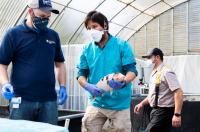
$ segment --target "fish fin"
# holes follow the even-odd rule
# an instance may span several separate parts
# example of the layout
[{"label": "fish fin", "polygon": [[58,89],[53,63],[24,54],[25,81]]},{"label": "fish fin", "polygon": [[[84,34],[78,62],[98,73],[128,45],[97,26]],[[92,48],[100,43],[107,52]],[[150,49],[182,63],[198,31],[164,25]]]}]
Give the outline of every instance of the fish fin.
[{"label": "fish fin", "polygon": [[113,89],[110,90],[110,95],[114,94],[113,93]]},{"label": "fish fin", "polygon": [[96,97],[94,95],[92,98],[92,101],[95,101]]}]

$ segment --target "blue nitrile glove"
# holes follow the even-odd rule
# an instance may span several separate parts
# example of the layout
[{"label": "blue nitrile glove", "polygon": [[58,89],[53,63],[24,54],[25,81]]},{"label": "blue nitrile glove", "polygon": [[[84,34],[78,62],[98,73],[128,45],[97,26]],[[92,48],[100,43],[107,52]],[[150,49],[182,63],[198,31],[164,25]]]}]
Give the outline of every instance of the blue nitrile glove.
[{"label": "blue nitrile glove", "polygon": [[5,99],[9,100],[14,96],[14,92],[13,87],[10,83],[7,83],[3,85],[2,90],[2,94]]},{"label": "blue nitrile glove", "polygon": [[113,79],[111,80],[109,80],[108,83],[109,86],[114,89],[120,89],[124,87],[125,87],[126,83],[126,81],[124,81],[120,82]]},{"label": "blue nitrile glove", "polygon": [[59,93],[59,98],[58,103],[59,105],[63,105],[65,102],[67,98],[67,94],[66,87],[64,86],[60,86]]},{"label": "blue nitrile glove", "polygon": [[102,95],[104,92],[105,91],[99,88],[95,85],[93,84],[87,83],[84,88],[86,90],[91,93],[91,95],[95,97],[98,96]]}]

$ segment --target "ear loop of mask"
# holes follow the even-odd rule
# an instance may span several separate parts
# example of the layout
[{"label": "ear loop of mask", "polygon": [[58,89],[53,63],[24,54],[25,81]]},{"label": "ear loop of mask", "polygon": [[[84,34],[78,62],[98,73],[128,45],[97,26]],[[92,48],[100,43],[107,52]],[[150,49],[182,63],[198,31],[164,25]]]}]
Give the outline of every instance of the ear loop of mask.
[{"label": "ear loop of mask", "polygon": [[[100,31],[107,32],[109,31],[106,29],[106,27],[107,25],[105,21],[104,22],[104,30],[102,30]],[[104,39],[105,39],[104,32],[101,40]]]},{"label": "ear loop of mask", "polygon": [[34,17],[36,17],[34,12],[32,8],[32,16],[31,17],[33,25],[34,28],[33,28],[36,32],[37,30],[36,31],[37,28],[33,22]]},{"label": "ear loop of mask", "polygon": [[[108,29],[107,29],[108,27],[105,21],[104,21],[104,30],[103,31],[108,31]],[[107,27],[107,28],[106,27]]]}]

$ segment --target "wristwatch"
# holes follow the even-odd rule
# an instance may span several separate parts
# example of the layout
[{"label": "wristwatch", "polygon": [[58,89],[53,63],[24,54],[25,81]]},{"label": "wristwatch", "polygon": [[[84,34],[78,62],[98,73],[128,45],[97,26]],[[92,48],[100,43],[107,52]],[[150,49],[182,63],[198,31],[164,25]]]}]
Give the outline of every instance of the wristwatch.
[{"label": "wristwatch", "polygon": [[180,117],[182,115],[179,113],[174,113],[174,114],[176,117]]}]

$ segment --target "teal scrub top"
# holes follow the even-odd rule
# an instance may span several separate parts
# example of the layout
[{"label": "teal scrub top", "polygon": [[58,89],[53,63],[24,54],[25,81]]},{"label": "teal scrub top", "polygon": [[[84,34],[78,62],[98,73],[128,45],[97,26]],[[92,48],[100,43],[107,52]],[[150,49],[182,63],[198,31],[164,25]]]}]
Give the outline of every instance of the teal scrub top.
[{"label": "teal scrub top", "polygon": [[[103,48],[101,48],[93,42],[91,42],[85,46],[82,53],[80,57],[79,69],[89,69],[88,82],[89,83],[93,84],[97,84],[98,81],[105,76],[112,73],[117,73],[119,72],[125,75],[124,71],[122,68],[122,66],[130,64],[135,63],[135,57],[129,44],[129,43],[111,35],[110,34],[109,39]],[[106,109],[117,110],[121,110],[129,108],[130,106],[132,91],[131,87],[131,83],[128,83],[125,88],[118,90],[113,90],[113,93],[109,92],[107,92],[101,96],[95,97],[95,99],[93,99],[92,95],[88,92],[90,103],[94,106]]]}]

